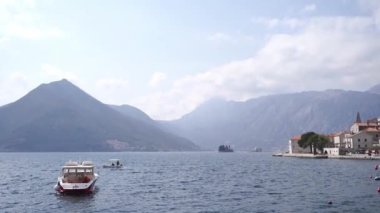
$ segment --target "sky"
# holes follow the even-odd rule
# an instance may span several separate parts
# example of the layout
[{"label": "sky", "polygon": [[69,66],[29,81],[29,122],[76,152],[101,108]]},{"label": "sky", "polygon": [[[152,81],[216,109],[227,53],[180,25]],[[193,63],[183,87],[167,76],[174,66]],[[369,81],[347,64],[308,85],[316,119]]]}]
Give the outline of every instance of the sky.
[{"label": "sky", "polygon": [[182,0],[114,0],[110,1],[96,0],[0,0],[0,106],[15,101],[40,84],[67,79],[97,99],[108,104],[129,104],[139,108],[155,119],[167,120],[176,119],[193,110],[202,103],[215,97],[227,100],[242,101],[266,95],[314,90],[338,89],[363,91],[380,82],[380,1],[362,0],[311,1],[305,0]]}]

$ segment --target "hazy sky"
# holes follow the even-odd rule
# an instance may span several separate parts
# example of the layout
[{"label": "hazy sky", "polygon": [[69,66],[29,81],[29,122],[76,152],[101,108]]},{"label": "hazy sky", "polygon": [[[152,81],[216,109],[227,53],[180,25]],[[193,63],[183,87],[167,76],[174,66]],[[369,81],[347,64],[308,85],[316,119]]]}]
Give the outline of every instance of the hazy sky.
[{"label": "hazy sky", "polygon": [[170,119],[180,117],[211,97],[220,97],[230,100],[243,100],[264,95],[307,90],[323,90],[331,88],[353,90],[364,90],[380,82],[380,1],[359,1],[339,0],[333,1],[269,0],[208,0],[136,1],[42,0],[0,0],[0,106],[15,101],[40,84],[66,78],[102,102],[113,104],[129,104],[139,107],[155,119]]}]

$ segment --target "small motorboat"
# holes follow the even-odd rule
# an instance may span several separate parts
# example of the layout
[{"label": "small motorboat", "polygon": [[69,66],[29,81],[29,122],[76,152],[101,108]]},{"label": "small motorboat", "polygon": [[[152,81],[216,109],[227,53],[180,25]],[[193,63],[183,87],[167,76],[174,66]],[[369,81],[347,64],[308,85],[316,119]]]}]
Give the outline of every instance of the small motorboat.
[{"label": "small motorboat", "polygon": [[95,188],[95,184],[100,175],[94,172],[94,168],[95,168],[94,164],[90,161],[84,161],[80,163],[72,161],[68,161],[62,168],[61,173],[58,179],[57,183],[54,188],[57,192],[62,193],[84,194],[88,194],[93,192]]},{"label": "small motorboat", "polygon": [[103,168],[123,168],[123,164],[121,163],[120,159],[109,159],[106,165],[105,163],[103,166]]},{"label": "small motorboat", "polygon": [[374,180],[380,180],[380,176],[376,176],[375,175]]}]

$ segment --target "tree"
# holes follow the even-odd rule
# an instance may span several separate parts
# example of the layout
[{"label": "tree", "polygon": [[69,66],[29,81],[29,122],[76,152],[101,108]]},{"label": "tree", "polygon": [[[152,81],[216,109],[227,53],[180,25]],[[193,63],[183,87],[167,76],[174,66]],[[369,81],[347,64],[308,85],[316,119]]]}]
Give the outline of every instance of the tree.
[{"label": "tree", "polygon": [[301,139],[298,142],[299,146],[303,148],[310,147],[310,153],[316,154],[316,151],[317,149],[323,152],[323,148],[326,146],[329,141],[330,140],[326,137],[313,132],[308,132],[301,135]]},{"label": "tree", "polygon": [[[322,152],[323,152],[323,150],[329,142],[329,139],[325,136],[317,134],[313,136],[309,139],[316,142],[314,143],[316,148]],[[313,153],[316,154],[315,152]],[[315,151],[317,150],[313,150]]]},{"label": "tree", "polygon": [[312,132],[309,132],[305,133],[301,135],[301,139],[298,141],[298,145],[303,148],[311,147],[310,148],[310,153],[312,153],[313,147],[310,141],[309,142],[309,138],[313,136],[314,135],[316,135],[316,133]]}]

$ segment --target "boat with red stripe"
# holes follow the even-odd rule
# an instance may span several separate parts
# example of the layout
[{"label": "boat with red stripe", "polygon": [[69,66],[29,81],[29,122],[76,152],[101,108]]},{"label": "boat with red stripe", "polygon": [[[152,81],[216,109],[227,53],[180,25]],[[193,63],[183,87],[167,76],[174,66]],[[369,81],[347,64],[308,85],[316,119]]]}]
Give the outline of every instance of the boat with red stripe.
[{"label": "boat with red stripe", "polygon": [[94,170],[95,168],[94,164],[90,161],[84,161],[80,163],[73,161],[68,161],[62,168],[61,173],[55,186],[55,190],[60,193],[71,194],[89,194],[94,192],[95,188],[95,184],[99,176]]}]

